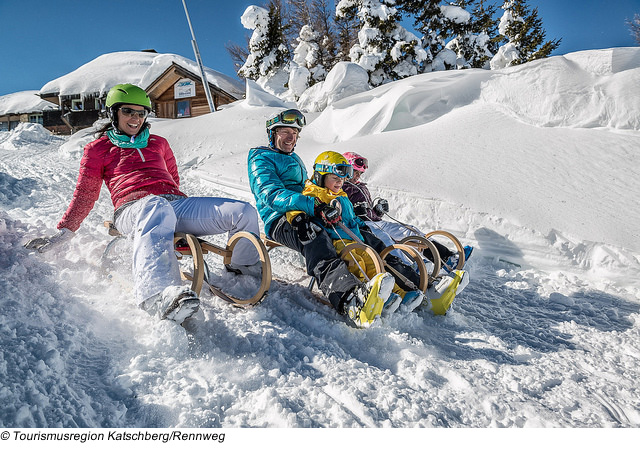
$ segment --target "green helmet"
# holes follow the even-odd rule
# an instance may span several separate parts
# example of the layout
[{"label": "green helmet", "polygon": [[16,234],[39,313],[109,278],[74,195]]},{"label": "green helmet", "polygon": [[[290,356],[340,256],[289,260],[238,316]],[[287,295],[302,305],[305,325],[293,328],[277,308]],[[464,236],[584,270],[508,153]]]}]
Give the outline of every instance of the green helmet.
[{"label": "green helmet", "polygon": [[151,102],[149,97],[145,91],[139,87],[131,84],[118,84],[110,89],[106,98],[106,106],[109,110],[113,105],[124,104],[129,104],[142,106],[151,111]]}]

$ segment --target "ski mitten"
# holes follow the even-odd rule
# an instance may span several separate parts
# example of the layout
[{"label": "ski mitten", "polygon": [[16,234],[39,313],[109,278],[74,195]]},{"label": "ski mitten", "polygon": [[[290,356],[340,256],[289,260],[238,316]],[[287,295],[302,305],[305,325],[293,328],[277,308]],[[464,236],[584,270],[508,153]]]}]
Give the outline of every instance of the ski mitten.
[{"label": "ski mitten", "polygon": [[385,213],[389,212],[389,205],[387,200],[385,199],[378,199],[378,200],[375,205],[374,208],[375,213],[379,216],[383,216]]},{"label": "ski mitten", "polygon": [[318,233],[322,230],[319,226],[312,222],[306,214],[302,213],[295,216],[291,223],[293,229],[296,233],[298,238],[303,245],[305,245],[311,242],[316,238]]},{"label": "ski mitten", "polygon": [[354,207],[354,214],[363,220],[369,220],[367,213],[368,213],[368,206],[366,202],[360,202],[353,205]]}]

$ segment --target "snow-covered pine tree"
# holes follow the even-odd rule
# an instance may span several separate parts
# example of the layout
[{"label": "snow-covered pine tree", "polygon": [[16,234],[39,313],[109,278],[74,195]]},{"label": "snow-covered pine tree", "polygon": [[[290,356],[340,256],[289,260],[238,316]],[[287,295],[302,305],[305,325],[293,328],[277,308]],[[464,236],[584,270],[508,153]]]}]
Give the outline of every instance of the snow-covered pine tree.
[{"label": "snow-covered pine tree", "polygon": [[369,81],[372,86],[378,86],[386,82],[400,79],[418,74],[418,68],[428,56],[420,44],[419,39],[399,24],[401,17],[395,6],[395,0],[340,0],[336,7],[336,16],[345,16],[349,18],[358,18],[361,26],[358,35],[358,42],[350,49],[350,59],[365,69],[369,74]]},{"label": "snow-covered pine tree", "polygon": [[314,31],[320,34],[319,47],[319,51],[317,60],[319,65],[323,66],[327,72],[331,70],[340,59],[338,57],[338,34],[336,30],[335,17],[335,0],[311,0],[311,12],[310,23]]},{"label": "snow-covered pine tree", "polygon": [[639,46],[640,44],[640,14],[635,14],[633,19],[627,20],[627,24],[629,28],[632,35],[635,39]]},{"label": "snow-covered pine tree", "polygon": [[542,25],[542,21],[538,16],[538,8],[531,10],[527,4],[527,0],[506,0],[502,7],[504,11],[499,23],[499,32],[507,42],[499,48],[498,52],[491,61],[491,68],[496,69],[520,64],[549,56],[560,44],[561,39],[544,41],[546,34]]},{"label": "snow-covered pine tree", "polygon": [[326,77],[327,72],[318,60],[320,53],[320,46],[319,44],[320,34],[314,31],[311,25],[302,25],[298,39],[298,44],[295,48],[290,73],[288,86],[289,90],[296,100],[297,100],[306,89]]},{"label": "snow-covered pine tree", "polygon": [[[495,5],[485,6],[485,0],[460,0],[451,2],[449,6],[441,6],[441,8],[448,8],[452,10],[444,12],[446,20],[444,24],[454,38],[445,45],[457,54],[457,68],[489,68],[489,62],[497,50],[496,40],[499,39],[497,29],[498,20],[493,19],[496,9]],[[468,16],[468,20],[461,20],[466,18],[462,12],[455,13],[455,7],[462,8],[466,13],[472,7],[472,11]]]},{"label": "snow-covered pine tree", "polygon": [[309,85],[312,85],[319,81],[322,81],[326,77],[327,71],[320,61],[321,52],[320,52],[322,37],[319,32],[314,31],[311,25],[305,25],[301,28],[297,46],[294,51],[293,61],[300,66],[308,69],[310,73]]},{"label": "snow-covered pine tree", "polygon": [[[334,18],[338,36],[335,62],[344,61],[350,61],[349,53],[352,47],[358,43],[359,20],[355,14],[338,14],[336,6]],[[333,67],[334,63],[330,66]]]},{"label": "snow-covered pine tree", "polygon": [[396,5],[399,11],[415,19],[413,25],[416,31],[422,33],[421,44],[426,52],[427,56],[421,68],[420,72],[430,72],[433,68],[433,62],[437,55],[444,50],[447,37],[446,31],[443,25],[444,20],[440,6],[441,0],[396,0]]},{"label": "snow-covered pine tree", "polygon": [[295,48],[293,60],[298,64],[309,69],[311,74],[310,85],[323,80],[326,74],[336,63],[337,45],[338,38],[335,29],[334,21],[335,9],[328,4],[328,0],[287,0],[288,10],[288,22],[291,29],[295,29],[298,33],[291,45]]},{"label": "snow-covered pine tree", "polygon": [[245,28],[254,30],[249,42],[249,54],[244,64],[238,71],[239,77],[252,79],[264,86],[273,78],[277,76],[282,76],[282,72],[286,72],[290,57],[290,52],[284,36],[286,29],[282,21],[280,10],[272,2],[268,10],[252,5],[247,8],[241,18],[241,22]]}]

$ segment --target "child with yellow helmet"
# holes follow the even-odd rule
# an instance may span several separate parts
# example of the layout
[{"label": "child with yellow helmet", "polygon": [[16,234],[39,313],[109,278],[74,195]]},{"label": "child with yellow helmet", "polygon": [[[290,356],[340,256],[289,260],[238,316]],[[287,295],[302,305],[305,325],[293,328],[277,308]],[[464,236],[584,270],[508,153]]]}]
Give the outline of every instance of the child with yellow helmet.
[{"label": "child with yellow helmet", "polygon": [[[322,220],[311,220],[318,226],[323,227],[332,239],[334,246],[338,252],[354,241],[353,236],[380,252],[385,248],[384,244],[374,236],[362,220],[356,215],[353,207],[346,194],[342,189],[343,183],[353,175],[353,169],[351,165],[339,152],[325,151],[318,156],[314,162],[314,171],[311,179],[306,182],[302,194],[315,198],[318,204],[330,205],[339,213],[335,217]],[[415,288],[419,283],[419,276],[412,268],[405,264],[396,257],[391,255],[385,260],[415,285],[409,286],[401,280],[396,280],[392,291],[384,301],[383,313],[390,314],[402,304],[411,311],[424,302],[429,303],[423,293]],[[351,251],[348,257],[354,259],[356,263],[350,270],[362,281],[366,278],[371,279],[376,276],[377,272],[373,263],[363,250],[357,249]],[[293,224],[302,212],[298,211],[287,212],[287,219]],[[337,222],[341,222],[350,232],[336,226]]]}]

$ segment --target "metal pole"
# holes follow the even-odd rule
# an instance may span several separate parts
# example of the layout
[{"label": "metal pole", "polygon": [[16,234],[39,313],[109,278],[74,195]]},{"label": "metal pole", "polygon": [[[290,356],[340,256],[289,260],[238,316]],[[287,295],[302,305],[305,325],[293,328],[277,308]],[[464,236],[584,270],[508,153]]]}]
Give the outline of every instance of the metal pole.
[{"label": "metal pole", "polygon": [[204,89],[207,99],[209,107],[211,112],[215,112],[215,107],[206,76],[206,75],[197,44],[194,32],[188,11],[185,0],[182,0],[183,5],[192,37],[192,45],[194,52],[200,71],[202,79]]}]

